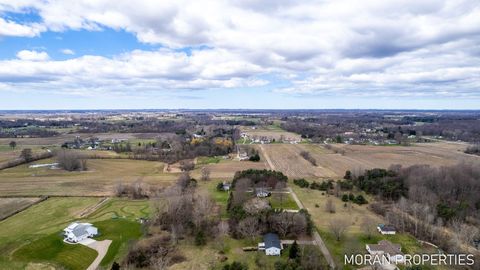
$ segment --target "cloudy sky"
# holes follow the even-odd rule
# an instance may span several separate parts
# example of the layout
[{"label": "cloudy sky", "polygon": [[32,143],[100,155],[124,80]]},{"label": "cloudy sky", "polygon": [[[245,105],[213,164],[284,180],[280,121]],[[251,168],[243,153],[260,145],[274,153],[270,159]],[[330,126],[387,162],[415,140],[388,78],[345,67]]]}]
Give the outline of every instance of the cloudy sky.
[{"label": "cloudy sky", "polygon": [[0,0],[0,109],[77,109],[126,108],[320,108],[441,109],[480,109],[480,2],[476,0],[340,0],[324,1],[248,0],[170,1],[152,0]]}]

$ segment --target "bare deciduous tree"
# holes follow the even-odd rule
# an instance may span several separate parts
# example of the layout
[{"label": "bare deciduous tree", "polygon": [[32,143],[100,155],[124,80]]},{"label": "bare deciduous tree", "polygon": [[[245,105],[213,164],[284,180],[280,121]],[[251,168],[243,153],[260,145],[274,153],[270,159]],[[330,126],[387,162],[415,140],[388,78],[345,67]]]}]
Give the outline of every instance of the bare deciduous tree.
[{"label": "bare deciduous tree", "polygon": [[240,234],[244,237],[251,237],[252,241],[254,241],[256,236],[258,235],[260,229],[259,225],[259,221],[257,217],[255,217],[251,216],[244,219],[239,222],[237,229]]},{"label": "bare deciduous tree", "polygon": [[202,166],[201,173],[201,180],[204,181],[209,181],[210,179],[210,169],[208,167],[204,166],[203,168]]},{"label": "bare deciduous tree", "polygon": [[331,213],[335,213],[336,211],[335,205],[332,199],[330,198],[326,200],[325,205],[325,211]]},{"label": "bare deciduous tree", "polygon": [[330,221],[328,226],[330,230],[334,235],[337,241],[339,241],[350,225],[350,223],[348,220],[339,218],[337,218]]},{"label": "bare deciduous tree", "polygon": [[376,225],[374,221],[370,218],[366,217],[364,217],[362,221],[362,227],[364,232],[367,237],[367,239],[371,239],[371,238],[373,234],[376,230]]}]

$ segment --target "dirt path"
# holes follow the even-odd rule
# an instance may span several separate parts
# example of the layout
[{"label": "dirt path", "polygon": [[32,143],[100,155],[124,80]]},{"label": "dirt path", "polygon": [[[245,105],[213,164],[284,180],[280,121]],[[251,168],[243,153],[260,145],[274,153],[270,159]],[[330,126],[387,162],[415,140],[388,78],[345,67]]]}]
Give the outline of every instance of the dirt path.
[{"label": "dirt path", "polygon": [[267,151],[265,151],[264,147],[261,143],[259,146],[268,164],[271,169],[271,170],[275,170],[275,167],[273,163],[267,153]]},{"label": "dirt path", "polygon": [[91,206],[82,211],[78,216],[81,218],[87,216],[95,211],[107,201],[109,200],[109,197],[103,197],[98,203],[93,206]]},{"label": "dirt path", "polygon": [[[327,261],[331,269],[335,269],[336,268],[334,260],[324,242],[316,230],[313,233],[313,239],[316,244],[319,248]],[[304,205],[301,202],[294,191],[290,188],[289,187],[290,193],[300,209],[305,209]]]},{"label": "dirt path", "polygon": [[[320,236],[316,230],[313,233],[313,239],[315,243],[319,248],[327,261],[331,269],[335,269],[335,263],[328,249]],[[260,145],[260,148],[268,164],[272,170],[275,170],[275,167],[273,163],[264,148],[263,145]],[[300,210],[301,209],[305,209],[304,205],[302,203],[299,199],[294,191],[289,187],[288,189],[294,200],[297,204]]]},{"label": "dirt path", "polygon": [[95,270],[99,267],[100,263],[106,254],[110,245],[112,241],[113,240],[104,240],[102,241],[95,241],[87,246],[97,251],[98,253],[97,257],[95,259],[90,265],[87,269],[88,270]]}]

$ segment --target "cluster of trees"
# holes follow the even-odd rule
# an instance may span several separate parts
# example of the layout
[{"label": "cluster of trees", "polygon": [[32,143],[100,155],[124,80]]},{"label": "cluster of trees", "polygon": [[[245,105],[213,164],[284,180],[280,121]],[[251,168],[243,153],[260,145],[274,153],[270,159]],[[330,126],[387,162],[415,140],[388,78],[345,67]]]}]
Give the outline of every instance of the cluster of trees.
[{"label": "cluster of trees", "polygon": [[65,170],[70,171],[85,171],[88,169],[87,166],[87,160],[84,156],[77,152],[71,150],[67,150],[63,149],[56,152],[56,156],[58,164],[59,167]]},{"label": "cluster of trees", "polygon": [[317,162],[315,158],[307,151],[301,151],[300,154],[303,158],[309,162],[314,166],[317,166]]},{"label": "cluster of trees", "polygon": [[[288,256],[288,260],[286,261],[279,260],[275,262],[274,267],[275,270],[316,270],[327,269],[328,267],[322,259],[317,248],[313,246],[305,246],[299,247],[296,241],[292,245],[289,250]],[[265,265],[256,265],[260,267]]]},{"label": "cluster of trees", "polygon": [[217,238],[228,233],[228,226],[221,222],[219,212],[214,202],[207,193],[203,193],[197,190],[196,180],[191,178],[186,171],[178,179],[175,185],[161,190],[157,189],[153,191],[139,181],[128,185],[124,185],[118,190],[121,195],[127,193],[135,198],[141,198],[150,197],[152,200],[153,216],[146,226],[146,237],[133,245],[122,263],[126,268],[131,267],[135,269],[165,269],[174,264],[186,260],[178,248],[178,240],[189,238],[198,246],[204,245],[209,241]]},{"label": "cluster of trees", "polygon": [[159,196],[163,190],[157,186],[151,185],[145,183],[138,179],[137,181],[129,183],[117,183],[114,187],[113,194],[118,197],[127,197],[131,199],[137,199],[154,198]]},{"label": "cluster of trees", "polygon": [[268,170],[264,169],[262,170],[252,169],[247,169],[249,170],[237,171],[235,174],[232,183],[232,188],[236,188],[236,184],[239,179],[250,179],[252,186],[258,186],[274,188],[277,186],[278,182],[282,182],[286,183],[288,181],[288,177],[281,172],[272,170]]},{"label": "cluster of trees", "polygon": [[[393,166],[387,170],[379,169],[370,170],[359,176],[349,175],[354,184],[383,199],[383,202],[373,204],[371,208],[378,213],[386,216],[387,220],[401,230],[410,232],[418,238],[434,242],[447,251],[456,252],[461,251],[464,245],[472,245],[473,239],[480,239],[480,231],[477,226],[480,222],[480,180],[480,168],[470,163],[460,163],[454,166],[442,167],[431,167],[427,165],[418,165],[407,167]],[[400,193],[391,193],[392,186],[400,188]]]},{"label": "cluster of trees", "polygon": [[465,151],[465,153],[470,154],[480,155],[480,144],[476,144],[469,146]]},{"label": "cluster of trees", "polygon": [[19,157],[15,159],[0,163],[0,170],[17,166],[26,163],[32,162],[34,161],[52,157],[54,153],[47,151],[42,152],[38,153],[34,153],[31,148],[24,148],[20,153]]},{"label": "cluster of trees", "polygon": [[368,202],[364,197],[364,196],[360,194],[356,196],[352,193],[347,194],[343,194],[342,197],[342,201],[345,202],[349,202],[349,201],[360,205],[365,204],[369,203]]},{"label": "cluster of trees", "polygon": [[17,119],[12,121],[8,120],[0,120],[0,138],[4,138],[29,137],[49,137],[56,136],[60,133],[44,128],[47,127],[63,127],[67,125],[64,121],[42,121],[31,119]]},{"label": "cluster of trees", "polygon": [[334,189],[335,185],[333,184],[335,183],[334,181],[330,179],[325,181],[319,182],[314,181],[311,183],[306,180],[302,178],[300,179],[294,179],[293,182],[296,185],[303,188],[307,188],[319,190],[323,191],[327,191],[333,189]]},{"label": "cluster of trees", "polygon": [[[301,210],[297,213],[288,212],[272,209],[267,200],[256,198],[252,193],[248,191],[252,188],[255,181],[260,181],[257,177],[255,180],[243,177],[236,180],[235,188],[230,194],[227,205],[227,210],[230,216],[229,223],[230,231],[233,236],[240,238],[253,237],[269,232],[276,232],[282,237],[286,236],[295,237],[311,233],[313,226],[310,216],[306,210]],[[272,175],[272,171],[268,171],[267,176]]]},{"label": "cluster of trees", "polygon": [[[147,237],[140,240],[131,246],[124,260],[125,269],[158,269],[163,270],[176,263],[180,263],[186,259],[180,252],[176,245],[172,241],[172,237],[167,233],[158,235],[156,234],[147,236]],[[114,263],[113,268],[122,269],[118,263]]]},{"label": "cluster of trees", "polygon": [[124,143],[114,143],[111,149],[117,153],[133,152],[132,151],[132,145],[128,142]]},{"label": "cluster of trees", "polygon": [[407,196],[408,188],[405,182],[405,178],[396,171],[391,169],[374,168],[370,170],[366,170],[363,175],[359,175],[355,177],[349,176],[350,179],[344,179],[349,181],[360,189],[368,193],[369,194],[378,195],[385,199],[392,200],[396,200],[403,196]]},{"label": "cluster of trees", "polygon": [[145,145],[141,147],[136,147],[133,151],[132,157],[135,159],[158,160],[169,163],[173,163],[185,159],[192,159],[198,156],[221,156],[226,155],[232,152],[234,148],[234,141],[232,138],[225,135],[226,137],[219,136],[207,137],[192,142],[188,136],[176,135],[170,135],[161,139],[154,145]]},{"label": "cluster of trees", "polygon": [[188,173],[184,173],[177,181],[176,185],[168,188],[164,191],[162,195],[166,200],[166,204],[160,209],[154,223],[164,230],[169,231],[174,240],[185,237],[193,237],[196,245],[204,245],[209,239],[213,239],[218,232],[220,221],[220,216],[213,200],[205,193],[199,192],[196,188],[196,181],[189,177]]}]

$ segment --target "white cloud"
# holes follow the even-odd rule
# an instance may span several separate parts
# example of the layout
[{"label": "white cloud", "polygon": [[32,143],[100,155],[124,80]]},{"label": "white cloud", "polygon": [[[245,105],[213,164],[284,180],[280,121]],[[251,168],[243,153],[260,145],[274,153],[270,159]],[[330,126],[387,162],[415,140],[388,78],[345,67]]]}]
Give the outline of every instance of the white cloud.
[{"label": "white cloud", "polygon": [[66,55],[75,55],[75,52],[73,50],[69,49],[62,49],[61,52]]},{"label": "white cloud", "polygon": [[33,37],[37,36],[42,32],[47,28],[39,24],[29,24],[25,25],[19,24],[15,22],[6,20],[0,17],[0,36],[6,36],[29,37]]},{"label": "white cloud", "polygon": [[[289,87],[277,88],[278,92],[305,95],[314,94],[369,95],[373,96],[464,95],[478,96],[480,84],[479,69],[480,63],[480,3],[475,0],[390,0],[370,0],[366,1],[348,0],[321,1],[317,0],[296,1],[276,0],[255,1],[225,0],[198,1],[109,0],[45,1],[28,0],[16,1],[0,0],[0,11],[20,12],[37,11],[42,21],[37,24],[24,24],[0,19],[0,35],[12,35],[35,36],[46,30],[61,31],[84,29],[93,31],[108,28],[127,31],[135,35],[140,42],[165,45],[170,48],[192,47],[206,45],[211,50],[194,50],[191,56],[168,49],[154,52],[135,51],[111,58],[95,56],[86,56],[64,61],[47,61],[45,65],[16,60],[7,64],[29,72],[19,75],[0,68],[0,80],[18,86],[21,82],[53,85],[59,89],[70,89],[77,83],[79,89],[107,89],[113,91],[126,87],[152,91],[160,89],[203,89],[208,88],[264,86],[268,83],[261,76],[268,75],[281,79]],[[1,30],[2,23],[10,30]]]},{"label": "white cloud", "polygon": [[44,61],[49,59],[49,57],[47,53],[45,52],[40,52],[32,50],[21,50],[23,51],[19,51],[16,55],[20,60],[31,61]]}]

